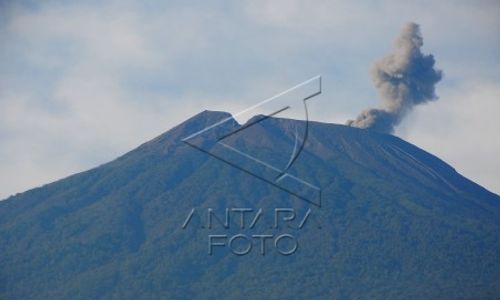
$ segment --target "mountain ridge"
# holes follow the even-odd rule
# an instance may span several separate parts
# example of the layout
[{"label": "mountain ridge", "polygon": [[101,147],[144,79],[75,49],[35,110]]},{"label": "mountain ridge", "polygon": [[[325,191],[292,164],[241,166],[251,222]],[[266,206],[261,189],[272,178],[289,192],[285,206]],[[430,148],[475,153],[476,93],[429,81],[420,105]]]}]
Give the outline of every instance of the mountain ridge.
[{"label": "mountain ridge", "polygon": [[[218,121],[228,118],[231,118],[234,122],[236,126],[244,126],[244,124],[239,124],[232,116],[229,112],[219,111],[205,110],[197,114],[146,142],[108,162],[103,163],[84,171],[78,172],[49,183],[36,187],[8,196],[0,201],[4,201],[19,194],[31,191],[31,190],[38,189],[57,182],[83,173],[88,172],[113,162],[140,149],[150,147],[155,144],[162,143],[170,139],[166,146],[168,146],[175,142],[180,140],[186,136],[181,136],[183,131],[182,130],[189,126],[198,125],[195,129],[191,129],[190,132],[194,132],[200,130],[206,126],[212,125]],[[407,143],[446,165],[456,173],[463,177],[455,168],[440,158],[427,151],[396,136],[391,134],[381,133],[367,129],[363,129],[340,124],[311,121],[308,123],[325,125],[333,127],[342,128],[348,130],[352,133],[359,132],[370,132],[370,134],[384,136],[388,137]],[[496,193],[489,190],[485,187],[465,177],[469,181],[479,186],[488,192],[498,196]],[[199,121],[203,121],[200,126]],[[273,118],[277,120],[282,118]],[[193,124],[193,122],[197,123],[199,124]]]},{"label": "mountain ridge", "polygon": [[[277,299],[282,297],[320,299],[369,297],[376,298],[493,298],[500,293],[500,255],[496,251],[500,246],[500,197],[467,179],[437,157],[396,137],[341,125],[309,122],[310,133],[303,152],[289,173],[325,187],[323,205],[318,208],[187,145],[182,139],[214,123],[230,117],[229,113],[205,111],[106,164],[9,198],[0,202],[0,279],[0,298],[12,299],[119,298],[262,298]],[[208,229],[200,226],[201,217],[197,217],[184,229],[182,225],[193,208],[198,213],[212,209],[218,213],[237,207],[268,211],[278,208],[289,208],[302,217],[309,209],[316,220],[302,229],[280,228],[241,229],[237,227]],[[227,141],[264,160],[279,164],[287,161],[287,157],[275,152],[293,146],[293,128],[302,124],[290,119],[269,118]],[[207,255],[207,234],[293,234],[300,244],[296,254],[281,256],[270,246],[265,257],[254,251],[246,256],[238,256],[219,248],[214,255]],[[245,126],[233,120],[228,126]]]}]

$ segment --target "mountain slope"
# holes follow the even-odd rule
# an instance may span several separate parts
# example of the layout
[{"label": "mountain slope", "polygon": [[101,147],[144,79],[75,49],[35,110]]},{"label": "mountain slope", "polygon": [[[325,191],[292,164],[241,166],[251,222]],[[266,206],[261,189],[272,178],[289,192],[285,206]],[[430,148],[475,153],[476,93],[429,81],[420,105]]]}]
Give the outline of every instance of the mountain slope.
[{"label": "mountain slope", "polygon": [[[500,296],[500,197],[469,181],[436,157],[396,137],[339,125],[310,122],[307,144],[289,173],[323,187],[321,207],[317,207],[183,143],[181,139],[231,115],[226,113],[205,111],[113,161],[99,167],[0,201],[0,299],[86,299],[105,298],[118,299],[157,298],[174,299],[197,298],[293,298],[302,299],[363,298],[493,298]],[[263,160],[279,163],[286,160],[279,150],[293,145],[293,130],[301,121],[270,118],[233,137],[233,144]],[[272,235],[263,256],[257,242],[247,255],[236,256],[226,247],[213,247],[212,255],[207,254],[209,234],[230,236],[264,234]],[[222,220],[227,208],[250,208],[249,220],[262,208],[262,220],[252,228],[238,226],[241,215],[232,214],[229,229],[216,222],[208,227],[207,216],[209,208]],[[271,241],[281,234],[291,234],[298,242],[297,251],[291,255],[281,255]],[[273,228],[275,208],[292,208],[296,218]],[[310,211],[311,216],[301,229],[299,221]],[[182,227],[193,208],[195,213],[186,227]],[[239,127],[234,120],[225,124],[230,129]]]}]

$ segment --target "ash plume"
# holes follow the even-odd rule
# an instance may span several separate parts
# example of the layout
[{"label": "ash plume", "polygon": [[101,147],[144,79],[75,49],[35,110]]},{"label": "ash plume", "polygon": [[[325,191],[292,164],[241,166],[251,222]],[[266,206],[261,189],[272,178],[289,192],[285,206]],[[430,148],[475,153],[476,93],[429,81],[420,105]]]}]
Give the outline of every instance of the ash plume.
[{"label": "ash plume", "polygon": [[426,55],[421,52],[423,41],[418,23],[407,23],[395,41],[393,53],[376,62],[372,71],[372,78],[382,100],[379,108],[374,108],[364,111],[354,120],[348,120],[347,125],[361,128],[365,128],[385,133],[392,133],[395,126],[399,124],[406,114],[410,112],[414,106],[437,99],[435,92],[435,85],[442,79],[442,71],[434,68],[435,60],[432,54]]}]

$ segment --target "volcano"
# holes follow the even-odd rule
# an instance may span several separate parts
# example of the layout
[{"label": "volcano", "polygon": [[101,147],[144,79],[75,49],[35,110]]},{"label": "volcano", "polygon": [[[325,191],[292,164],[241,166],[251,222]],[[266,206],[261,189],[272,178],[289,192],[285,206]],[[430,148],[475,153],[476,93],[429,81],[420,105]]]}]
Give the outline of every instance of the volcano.
[{"label": "volcano", "polygon": [[[259,166],[247,173],[248,166],[235,163],[242,155],[229,160],[209,155],[182,140],[216,122],[232,117],[229,113],[205,111],[118,158],[98,167],[10,197],[0,203],[0,299],[348,299],[352,298],[417,299],[495,298],[500,296],[500,197],[462,176],[440,159],[394,136],[342,125],[308,122],[308,136],[301,153],[287,171],[289,175],[321,189],[321,203],[306,201],[289,189],[274,185],[258,176]],[[274,165],[289,164],[288,155],[294,144],[294,129],[301,121],[271,117],[231,137],[227,143],[259,160]],[[245,126],[227,121],[227,129],[233,130]],[[197,141],[206,150],[212,147],[209,141]]]}]

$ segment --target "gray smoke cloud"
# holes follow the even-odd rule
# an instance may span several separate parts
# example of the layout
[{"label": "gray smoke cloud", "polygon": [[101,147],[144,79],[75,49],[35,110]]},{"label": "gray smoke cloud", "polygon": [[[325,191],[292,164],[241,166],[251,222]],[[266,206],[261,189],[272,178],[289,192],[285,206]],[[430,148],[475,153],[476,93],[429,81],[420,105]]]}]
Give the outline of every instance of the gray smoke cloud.
[{"label": "gray smoke cloud", "polygon": [[434,68],[435,60],[432,55],[425,55],[420,51],[423,43],[419,25],[414,23],[408,23],[403,28],[395,42],[393,53],[376,62],[372,71],[372,77],[382,101],[380,107],[364,111],[354,120],[348,120],[347,125],[361,128],[365,128],[385,133],[392,133],[395,126],[399,124],[406,114],[416,105],[438,99],[435,93],[435,86],[443,76],[442,71]]}]

